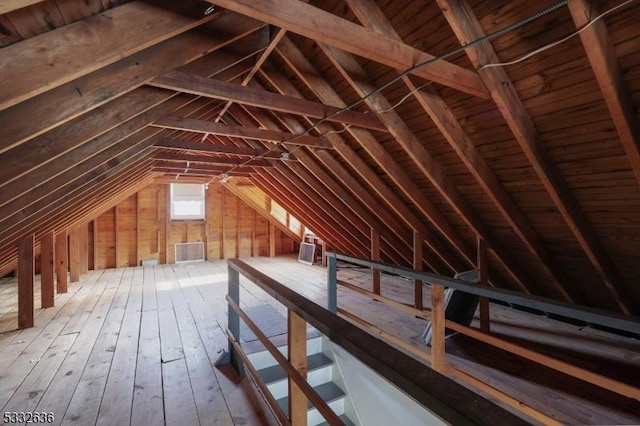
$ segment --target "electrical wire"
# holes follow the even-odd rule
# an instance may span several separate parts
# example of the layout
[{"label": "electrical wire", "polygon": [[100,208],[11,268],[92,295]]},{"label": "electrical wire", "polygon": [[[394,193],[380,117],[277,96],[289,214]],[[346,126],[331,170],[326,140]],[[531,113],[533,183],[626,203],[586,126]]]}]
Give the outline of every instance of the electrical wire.
[{"label": "electrical wire", "polygon": [[[343,112],[351,110],[365,102],[368,98],[382,92],[406,76],[418,70],[462,52],[469,48],[490,40],[515,30],[555,11],[562,7],[567,5],[569,0],[563,0],[523,19],[454,49],[439,56],[435,57],[411,67],[402,72],[385,84],[370,92],[351,104],[336,111],[320,119],[301,133],[294,135],[288,139],[280,141],[266,151],[252,158],[232,167],[225,175],[230,177],[230,173],[239,167],[247,165],[251,162],[267,155],[284,144],[292,142],[303,136],[308,135],[320,125]],[[566,37],[536,50],[513,61],[502,63],[487,64],[478,69],[480,70],[492,67],[506,66],[521,62],[531,57],[556,46],[570,39],[591,26],[597,21],[636,0],[628,0],[599,15],[583,27]],[[376,113],[384,113],[394,110],[407,100],[413,94],[432,83],[431,80],[412,91],[391,107],[382,111],[376,111]],[[346,125],[343,129],[328,132],[320,136],[345,132],[352,125]],[[288,153],[293,153],[302,147],[299,147]]]},{"label": "electrical wire", "polygon": [[513,65],[524,61],[536,55],[565,42],[578,35],[593,25],[599,20],[612,13],[637,0],[628,0],[614,7],[599,15],[576,31],[563,38],[542,47],[522,56],[519,58],[511,61],[498,63],[494,63],[486,64],[477,70],[481,70],[494,67],[503,67]]}]

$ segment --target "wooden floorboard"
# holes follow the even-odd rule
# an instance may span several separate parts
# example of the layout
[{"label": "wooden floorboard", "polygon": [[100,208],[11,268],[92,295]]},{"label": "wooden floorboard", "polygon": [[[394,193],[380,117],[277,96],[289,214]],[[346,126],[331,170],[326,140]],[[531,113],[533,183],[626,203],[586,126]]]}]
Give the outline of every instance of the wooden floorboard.
[{"label": "wooden floorboard", "polygon": [[[225,261],[91,271],[78,282],[70,284],[68,293],[56,295],[56,307],[35,310],[35,328],[15,330],[16,280],[5,278],[0,284],[1,323],[9,330],[0,334],[0,407],[5,411],[49,411],[55,414],[55,424],[144,425],[154,424],[199,425],[266,425],[272,420],[246,380],[241,380],[229,365],[215,365],[227,353],[227,266]],[[447,358],[450,363],[565,423],[606,424],[640,424],[640,408],[637,403],[570,379],[560,379],[555,371],[538,367],[461,336],[447,340]],[[492,334],[559,358],[583,363],[585,368],[629,382],[640,376],[640,342],[587,327],[580,327],[491,304]],[[340,287],[338,303],[422,351],[429,351],[420,338],[426,321],[393,310],[385,305]],[[303,265],[292,258],[253,258],[244,260],[258,269],[321,305],[326,305],[326,271],[323,267]],[[246,280],[241,280],[241,307],[248,309],[270,304],[284,317],[287,310]],[[401,303],[411,303],[413,282],[395,277],[382,275],[382,294]],[[367,288],[371,286],[370,272],[366,270],[345,267],[340,269],[339,278]],[[430,292],[425,287],[423,304],[429,305]],[[284,335],[272,335],[273,340],[284,341]],[[247,349],[257,342],[245,342]]]}]

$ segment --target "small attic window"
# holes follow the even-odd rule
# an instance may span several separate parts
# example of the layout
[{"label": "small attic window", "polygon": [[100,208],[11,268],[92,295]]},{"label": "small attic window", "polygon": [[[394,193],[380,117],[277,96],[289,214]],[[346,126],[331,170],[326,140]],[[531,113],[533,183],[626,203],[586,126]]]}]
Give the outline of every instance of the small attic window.
[{"label": "small attic window", "polygon": [[187,184],[173,183],[170,188],[171,198],[171,220],[205,220],[205,186],[201,184]]}]

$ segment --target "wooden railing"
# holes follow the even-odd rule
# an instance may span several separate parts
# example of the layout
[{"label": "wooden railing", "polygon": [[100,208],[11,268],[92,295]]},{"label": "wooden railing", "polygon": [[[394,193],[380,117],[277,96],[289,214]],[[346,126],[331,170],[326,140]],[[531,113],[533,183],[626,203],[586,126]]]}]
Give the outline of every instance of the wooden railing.
[{"label": "wooden railing", "polygon": [[[428,362],[435,371],[456,377],[498,399],[532,418],[547,424],[559,424],[556,420],[534,409],[493,387],[446,363],[445,352],[445,327],[513,354],[621,395],[640,401],[640,389],[506,341],[480,331],[445,319],[444,288],[449,287],[472,294],[522,306],[553,314],[634,333],[640,332],[640,318],[628,317],[586,307],[578,307],[535,296],[525,295],[517,292],[476,285],[463,281],[365,259],[329,252],[327,256],[328,260],[328,308],[332,312],[341,314],[372,333],[380,336],[415,356]],[[347,288],[409,314],[432,322],[431,351],[427,352],[417,348],[344,309],[339,308],[337,302],[337,288],[339,284]],[[431,286],[431,308],[429,312],[406,305],[380,295],[379,291],[369,290],[337,280],[337,264],[338,260],[422,281]]]},{"label": "wooden railing", "polygon": [[[228,334],[233,362],[240,371],[246,370],[256,384],[280,424],[305,425],[308,399],[332,426],[344,424],[309,385],[304,375],[306,355],[306,324],[311,325],[334,343],[338,345],[446,422],[454,424],[506,424],[515,425],[527,423],[518,417],[451,380],[427,368],[419,361],[283,285],[238,259],[228,261],[229,283],[229,293],[227,299],[229,305]],[[288,309],[288,328],[289,358],[283,356],[240,307],[240,275],[264,291]],[[289,414],[282,411],[249,361],[239,341],[241,320],[245,322],[288,375],[290,395]]]}]

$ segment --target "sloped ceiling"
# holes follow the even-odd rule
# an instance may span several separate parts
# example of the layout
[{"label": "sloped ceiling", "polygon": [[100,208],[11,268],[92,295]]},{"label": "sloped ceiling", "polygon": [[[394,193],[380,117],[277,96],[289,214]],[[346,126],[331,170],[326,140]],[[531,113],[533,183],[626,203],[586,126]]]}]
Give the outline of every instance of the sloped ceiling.
[{"label": "sloped ceiling", "polygon": [[[136,2],[97,0],[12,0],[0,5],[0,214],[0,273],[15,267],[17,242],[29,234],[41,235],[87,221],[151,182],[176,178],[223,184],[229,180],[258,186],[327,241],[332,249],[369,258],[373,231],[380,236],[382,260],[411,266],[415,239],[423,248],[423,269],[447,275],[474,267],[478,237],[489,245],[491,284],[562,301],[638,315],[640,304],[640,30],[640,1],[571,0],[568,5],[552,1],[502,0],[373,1],[225,0],[181,3],[179,11],[172,2]],[[549,8],[547,14],[515,28],[497,32]]]}]

